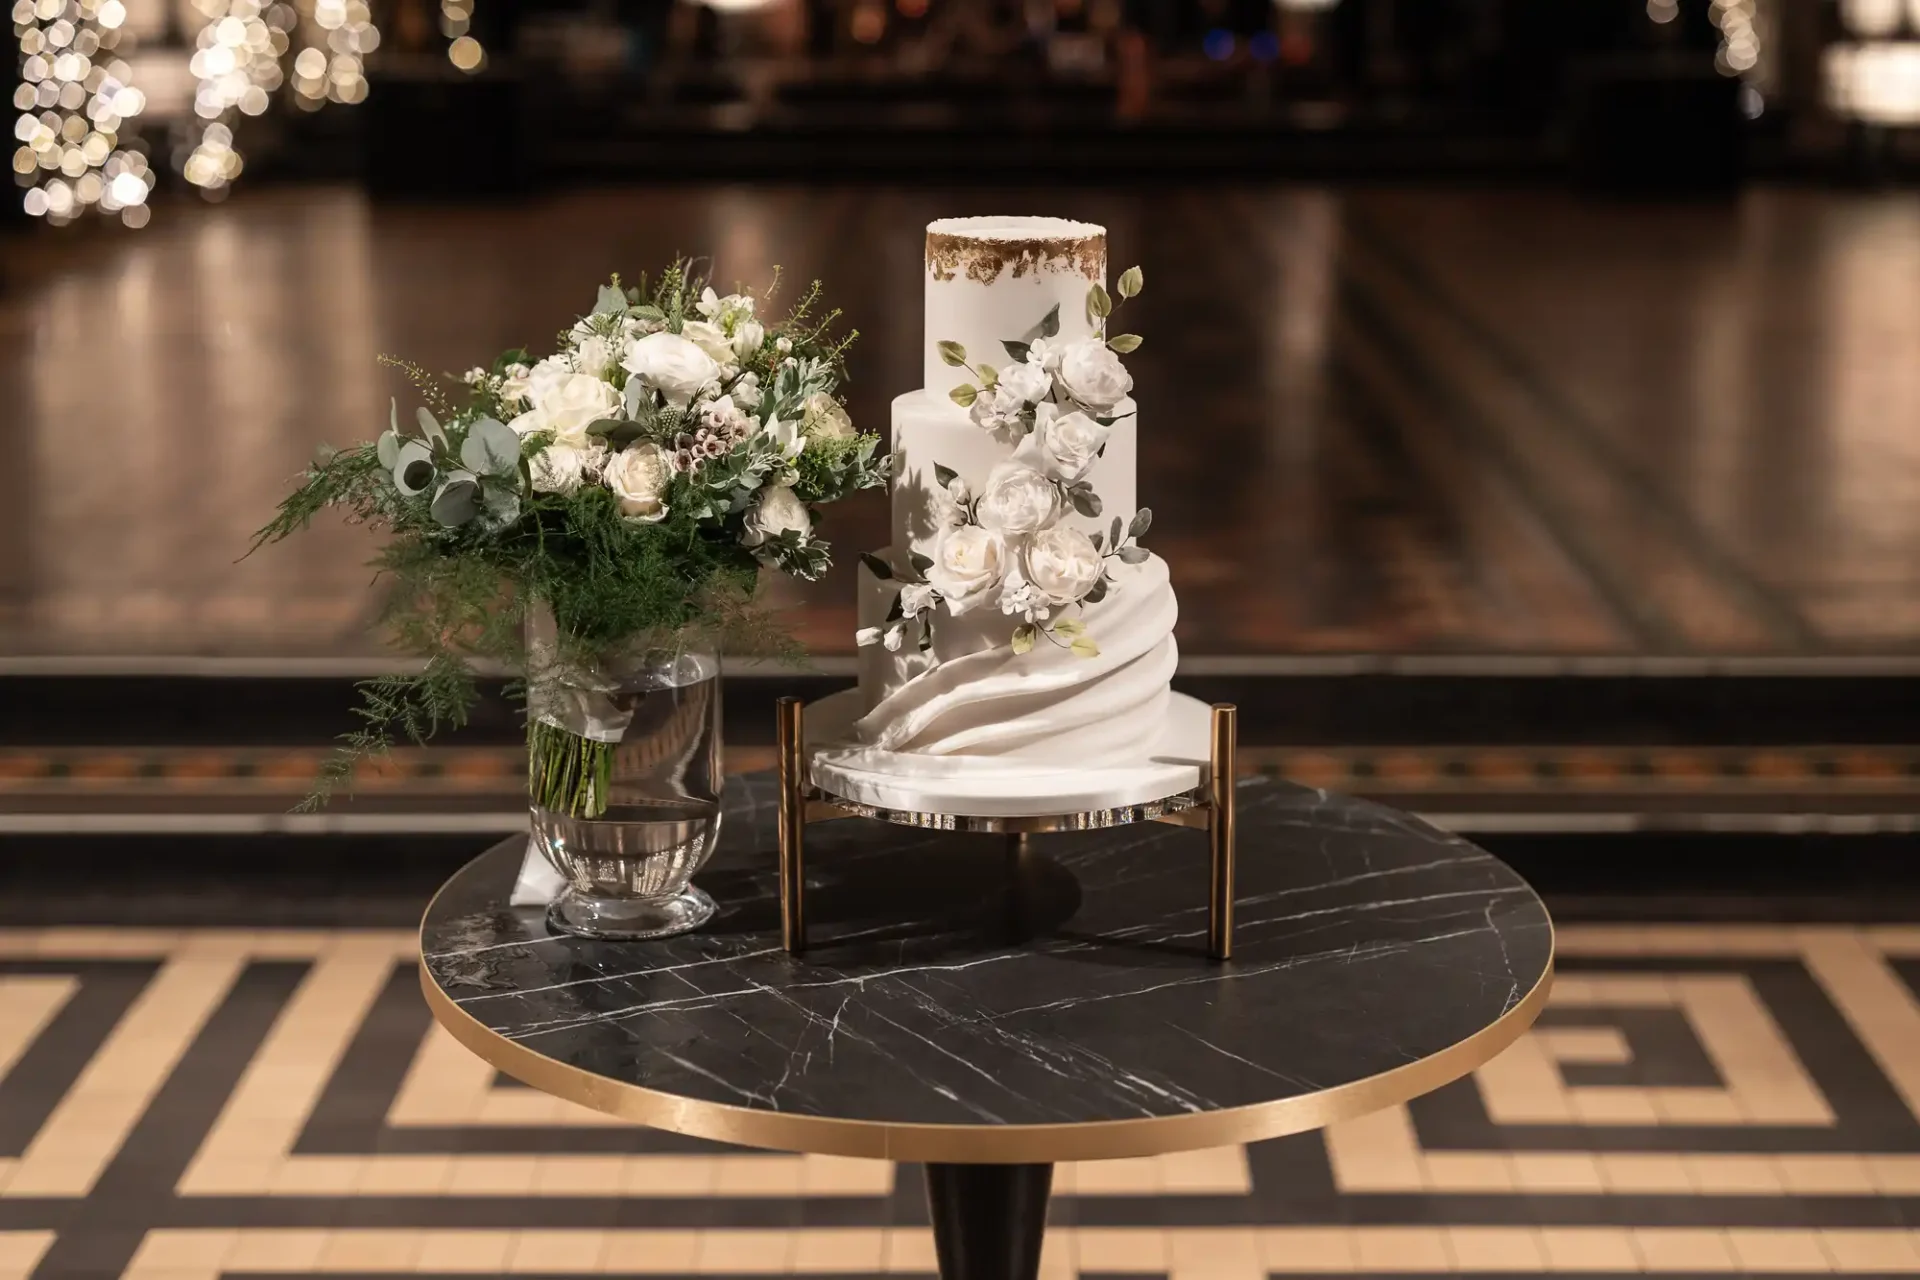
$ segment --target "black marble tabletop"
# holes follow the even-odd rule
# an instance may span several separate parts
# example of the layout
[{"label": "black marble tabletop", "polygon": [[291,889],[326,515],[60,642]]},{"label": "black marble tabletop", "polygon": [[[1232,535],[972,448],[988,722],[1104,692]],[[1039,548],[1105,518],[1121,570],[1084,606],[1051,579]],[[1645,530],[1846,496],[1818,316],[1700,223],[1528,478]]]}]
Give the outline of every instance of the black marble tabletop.
[{"label": "black marble tabletop", "polygon": [[1546,997],[1554,941],[1542,902],[1512,870],[1480,849],[1390,809],[1288,784],[1254,781],[1241,786],[1235,959],[1218,965],[1205,958],[1207,842],[1203,832],[1156,824],[1036,837],[1016,862],[1005,837],[924,831],[853,819],[808,828],[810,951],[796,959],[779,947],[774,780],[761,775],[729,779],[720,849],[698,880],[723,906],[703,932],[665,941],[614,944],[550,935],[541,909],[506,905],[525,839],[503,842],[454,875],[422,921],[423,983],[437,1018],[472,1050],[537,1087],[665,1128],[758,1146],[904,1159],[1019,1162],[1151,1154],[1300,1131],[1415,1096],[1469,1071],[1521,1033]]}]

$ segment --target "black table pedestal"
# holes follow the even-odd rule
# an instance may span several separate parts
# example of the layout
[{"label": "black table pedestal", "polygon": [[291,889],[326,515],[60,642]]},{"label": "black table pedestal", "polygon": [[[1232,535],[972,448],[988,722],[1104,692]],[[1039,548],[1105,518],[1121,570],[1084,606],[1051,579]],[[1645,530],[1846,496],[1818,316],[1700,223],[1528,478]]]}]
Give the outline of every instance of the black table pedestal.
[{"label": "black table pedestal", "polygon": [[935,1164],[926,1165],[928,1198],[941,1280],[1033,1280],[1038,1272],[1053,1170],[1052,1164]]}]

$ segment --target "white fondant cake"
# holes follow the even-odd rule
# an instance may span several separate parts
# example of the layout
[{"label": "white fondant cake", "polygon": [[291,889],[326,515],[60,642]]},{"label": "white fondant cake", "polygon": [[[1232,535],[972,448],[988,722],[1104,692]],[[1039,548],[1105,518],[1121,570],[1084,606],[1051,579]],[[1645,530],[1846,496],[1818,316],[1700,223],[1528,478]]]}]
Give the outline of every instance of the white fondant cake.
[{"label": "white fondant cake", "polygon": [[[1107,336],[1088,306],[1089,291],[1106,283],[1106,235],[1100,226],[1049,218],[972,218],[935,221],[926,236],[924,388],[898,397],[892,407],[892,546],[876,554],[891,576],[860,567],[857,614],[869,641],[898,620],[903,583],[943,582],[932,566],[954,525],[973,519],[993,530],[994,520],[973,514],[998,467],[1033,456],[1053,416],[1084,411],[1081,427],[1102,443],[1083,470],[1050,469],[1059,501],[1041,527],[1077,529],[1071,543],[1101,555],[1102,586],[1071,600],[1045,599],[1041,613],[1003,612],[1004,594],[962,598],[944,593],[918,624],[925,632],[863,645],[858,693],[834,698],[814,718],[814,781],[849,798],[885,807],[1010,816],[1142,803],[1199,785],[1206,735],[1204,708],[1168,689],[1178,659],[1173,633],[1178,608],[1164,561],[1131,545],[1136,502],[1137,414],[1131,399],[1086,404],[1062,390],[1022,427],[983,419],[949,395],[956,384],[976,384],[985,393],[1036,339],[1055,352],[1096,346],[1105,361]],[[1033,537],[982,531],[1005,562],[997,587],[1050,580],[1032,561]],[[1096,502],[1069,503],[1071,488],[1089,488]]]}]

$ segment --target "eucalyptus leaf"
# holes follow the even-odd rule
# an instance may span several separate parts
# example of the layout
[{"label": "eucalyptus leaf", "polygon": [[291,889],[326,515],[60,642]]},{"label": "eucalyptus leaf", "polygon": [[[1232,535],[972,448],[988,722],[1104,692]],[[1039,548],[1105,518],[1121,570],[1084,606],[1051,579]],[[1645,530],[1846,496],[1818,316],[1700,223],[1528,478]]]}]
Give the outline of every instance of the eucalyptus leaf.
[{"label": "eucalyptus leaf", "polygon": [[478,512],[482,488],[477,477],[466,471],[456,471],[449,474],[435,494],[430,507],[430,513],[437,522],[449,527],[458,527],[470,521]]},{"label": "eucalyptus leaf", "polygon": [[641,417],[643,408],[650,400],[649,389],[639,377],[629,377],[623,392],[623,408],[627,419],[637,419]]},{"label": "eucalyptus leaf", "polygon": [[1117,515],[1113,519],[1109,535],[1109,544],[1117,549],[1121,543],[1123,530],[1123,518]]},{"label": "eucalyptus leaf", "polygon": [[966,365],[966,350],[960,343],[948,340],[937,342],[937,350],[944,363],[953,367],[960,367]]},{"label": "eucalyptus leaf", "polygon": [[957,473],[952,468],[936,463],[934,467],[935,477],[938,484],[943,488],[949,487],[957,477]]},{"label": "eucalyptus leaf", "polygon": [[1100,650],[1096,642],[1090,637],[1083,635],[1072,640],[1070,650],[1074,655],[1083,658],[1092,658],[1099,655]]},{"label": "eucalyptus leaf", "polygon": [[603,284],[599,288],[592,315],[619,315],[627,312],[628,302],[623,291],[616,286],[609,284]]},{"label": "eucalyptus leaf", "polygon": [[922,553],[910,551],[909,556],[910,563],[915,572],[923,577],[933,565],[933,560],[928,556]]},{"label": "eucalyptus leaf", "polygon": [[1108,316],[1112,309],[1111,299],[1104,287],[1097,283],[1090,287],[1087,297],[1086,307],[1089,318],[1093,320],[1101,320]]},{"label": "eucalyptus leaf", "polygon": [[397,411],[397,399],[390,399],[390,428],[396,435],[400,434]]},{"label": "eucalyptus leaf", "polygon": [[1102,549],[1105,534],[1097,532],[1092,535],[1090,540],[1097,553]]},{"label": "eucalyptus leaf", "polygon": [[1014,654],[1026,654],[1033,649],[1036,638],[1036,628],[1031,624],[1023,624],[1015,628],[1011,638],[1011,646]]},{"label": "eucalyptus leaf", "polygon": [[420,440],[406,440],[399,446],[393,476],[396,489],[404,495],[411,497],[424,492],[433,484],[436,473],[431,448]]},{"label": "eucalyptus leaf", "polygon": [[448,441],[445,432],[432,413],[423,405],[417,408],[417,420],[425,437],[436,446],[445,447]]},{"label": "eucalyptus leaf", "polygon": [[890,623],[897,622],[904,618],[904,607],[900,597],[897,593],[883,622]]},{"label": "eucalyptus leaf", "polygon": [[1101,500],[1090,488],[1076,487],[1068,491],[1068,498],[1075,511],[1085,517],[1098,517],[1102,510]]},{"label": "eucalyptus leaf", "polygon": [[1051,338],[1058,334],[1060,326],[1059,311],[1061,306],[1056,302],[1041,321],[1038,329],[1039,335],[1044,338]]},{"label": "eucalyptus leaf", "polygon": [[520,438],[510,427],[490,417],[483,417],[469,425],[461,450],[461,459],[467,468],[477,474],[492,476],[507,476],[517,471],[520,455]]},{"label": "eucalyptus leaf", "polygon": [[882,581],[891,581],[894,577],[891,566],[885,561],[873,553],[863,551],[860,555],[861,561],[875,578]]},{"label": "eucalyptus leaf", "polygon": [[378,440],[376,448],[376,456],[383,468],[391,471],[397,463],[401,442],[401,438],[396,431],[391,430],[382,433]]},{"label": "eucalyptus leaf", "polygon": [[1117,554],[1123,564],[1139,564],[1148,559],[1150,553],[1143,547],[1130,545],[1121,549]]},{"label": "eucalyptus leaf", "polygon": [[976,401],[978,394],[978,389],[970,384],[960,384],[950,391],[950,397],[955,403],[964,408],[972,406]]},{"label": "eucalyptus leaf", "polygon": [[1151,509],[1147,507],[1142,507],[1137,510],[1130,523],[1128,531],[1131,538],[1137,539],[1144,536],[1151,527],[1153,516]]},{"label": "eucalyptus leaf", "polygon": [[1136,264],[1123,272],[1116,283],[1117,291],[1122,298],[1131,298],[1139,294],[1143,288],[1144,280],[1142,269]]},{"label": "eucalyptus leaf", "polygon": [[1083,599],[1084,604],[1096,604],[1102,601],[1106,596],[1110,587],[1110,579],[1104,574],[1089,591]]},{"label": "eucalyptus leaf", "polygon": [[984,388],[990,388],[996,385],[998,377],[998,370],[991,364],[982,363],[975,369]]},{"label": "eucalyptus leaf", "polygon": [[1052,628],[1055,634],[1062,637],[1071,638],[1084,634],[1086,630],[1084,622],[1069,618],[1054,623]]},{"label": "eucalyptus leaf", "polygon": [[1030,350],[1030,344],[1025,342],[1009,340],[1003,340],[1002,346],[1013,361],[1023,363],[1027,361]]},{"label": "eucalyptus leaf", "polygon": [[1142,344],[1143,338],[1136,334],[1127,333],[1114,336],[1108,340],[1109,347],[1118,354],[1128,354],[1138,349]]}]

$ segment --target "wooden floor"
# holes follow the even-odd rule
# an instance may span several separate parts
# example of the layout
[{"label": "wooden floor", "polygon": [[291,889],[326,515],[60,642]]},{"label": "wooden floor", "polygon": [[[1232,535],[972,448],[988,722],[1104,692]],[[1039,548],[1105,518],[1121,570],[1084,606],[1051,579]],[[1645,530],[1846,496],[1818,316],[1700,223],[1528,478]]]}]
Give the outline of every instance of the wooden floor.
[{"label": "wooden floor", "polygon": [[[594,279],[685,251],[712,252],[725,279],[823,276],[864,335],[853,357],[853,411],[864,425],[884,427],[888,399],[918,381],[920,226],[939,214],[1030,209],[1104,221],[1116,263],[1142,262],[1151,285],[1141,299],[1142,498],[1157,511],[1154,544],[1174,569],[1187,654],[1911,655],[1920,649],[1920,195],[1762,190],[1725,204],[1612,206],[1551,192],[1275,189],[938,191],[736,186],[581,192],[513,206],[375,207],[347,188],[255,190],[219,207],[170,206],[144,231],[50,260],[33,242],[8,244],[10,285],[0,308],[0,654],[207,655],[276,658],[373,654],[365,534],[336,526],[236,566],[248,535],[316,444],[374,434],[403,385],[373,360],[386,350],[454,371],[509,345],[539,346],[591,300]],[[804,598],[800,627],[818,653],[852,648],[851,552],[884,541],[884,498],[867,494],[831,522],[842,568]]]}]

